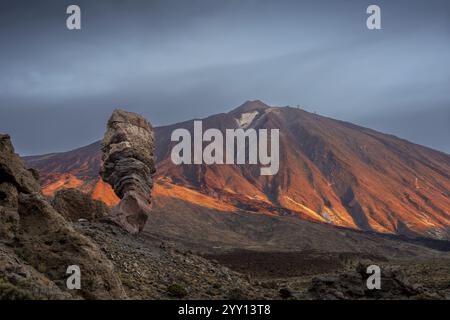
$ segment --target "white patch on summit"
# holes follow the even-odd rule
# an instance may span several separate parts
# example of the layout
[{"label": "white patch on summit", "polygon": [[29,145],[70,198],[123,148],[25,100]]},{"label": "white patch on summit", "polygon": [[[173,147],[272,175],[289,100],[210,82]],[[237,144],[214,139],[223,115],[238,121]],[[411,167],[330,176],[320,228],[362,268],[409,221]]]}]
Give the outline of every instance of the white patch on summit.
[{"label": "white patch on summit", "polygon": [[255,118],[259,113],[258,111],[252,111],[254,112],[244,113],[241,114],[239,119],[236,119],[238,123],[241,128],[246,128],[252,123]]}]

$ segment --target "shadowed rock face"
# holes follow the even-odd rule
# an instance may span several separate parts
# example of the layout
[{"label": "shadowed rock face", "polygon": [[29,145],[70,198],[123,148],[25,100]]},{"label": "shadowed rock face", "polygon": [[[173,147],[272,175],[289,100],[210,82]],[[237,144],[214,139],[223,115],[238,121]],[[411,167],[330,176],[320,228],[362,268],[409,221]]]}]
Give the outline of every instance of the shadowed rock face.
[{"label": "shadowed rock face", "polygon": [[[8,285],[27,289],[28,298],[41,296],[54,299],[67,298],[108,299],[127,298],[119,279],[114,273],[114,267],[97,245],[88,238],[78,232],[51,205],[42,194],[34,172],[26,169],[20,157],[15,153],[9,136],[0,134],[0,276]],[[74,265],[79,266],[82,273],[82,285],[80,290],[68,290],[65,282],[67,266]]]},{"label": "shadowed rock face", "polygon": [[76,222],[81,219],[85,219],[89,221],[95,221],[110,215],[110,208],[101,201],[92,199],[90,195],[84,193],[76,189],[62,189],[57,192],[51,202],[52,206],[56,210],[69,221]]},{"label": "shadowed rock face", "polygon": [[153,176],[155,172],[154,157],[154,137],[152,125],[140,115],[122,110],[115,110],[108,121],[106,133],[102,142],[103,162],[100,173],[105,182],[110,184],[121,201],[113,210],[111,216],[112,220],[130,233],[138,233],[144,228],[151,206],[151,191],[153,187]]},{"label": "shadowed rock face", "polygon": [[[36,179],[34,170],[27,170],[24,166],[19,156],[14,151],[9,135],[5,134],[0,134],[0,181],[2,184],[7,181],[11,184],[20,192],[32,193],[36,192],[40,193],[40,187],[38,182]],[[6,197],[11,194],[7,192],[2,192]]]}]

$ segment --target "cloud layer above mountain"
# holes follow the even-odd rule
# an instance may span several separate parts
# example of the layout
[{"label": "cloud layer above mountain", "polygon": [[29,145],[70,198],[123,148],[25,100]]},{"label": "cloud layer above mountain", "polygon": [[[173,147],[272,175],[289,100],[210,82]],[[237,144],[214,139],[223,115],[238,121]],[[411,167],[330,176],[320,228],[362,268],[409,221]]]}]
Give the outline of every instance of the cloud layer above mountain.
[{"label": "cloud layer above mountain", "polygon": [[106,119],[114,107],[122,107],[145,114],[156,126],[226,111],[248,99],[260,99],[273,105],[301,105],[307,110],[364,125],[442,150],[450,153],[450,61],[450,4],[446,1],[377,1],[382,10],[382,31],[369,31],[365,26],[367,1],[280,1],[251,0],[183,1],[77,1],[82,11],[82,31],[68,31],[65,26],[65,9],[71,2],[7,0],[0,3],[0,131],[11,133],[19,153],[30,154],[69,149],[100,138]]}]

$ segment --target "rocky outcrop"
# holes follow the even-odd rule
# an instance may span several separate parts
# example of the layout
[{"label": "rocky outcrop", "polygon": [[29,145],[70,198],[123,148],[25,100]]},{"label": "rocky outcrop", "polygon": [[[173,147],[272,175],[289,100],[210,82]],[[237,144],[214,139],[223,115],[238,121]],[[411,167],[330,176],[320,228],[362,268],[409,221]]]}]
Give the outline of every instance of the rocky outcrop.
[{"label": "rocky outcrop", "polygon": [[[30,170],[26,169],[18,155],[14,153],[14,149],[11,142],[9,134],[0,134],[0,183],[2,184],[7,183],[15,188],[19,192],[31,193],[35,192],[40,193],[40,186],[34,175],[34,170]],[[8,192],[0,191],[0,200],[8,196]]]},{"label": "rocky outcrop", "polygon": [[42,196],[35,194],[21,194],[19,198],[19,207],[20,225],[17,236],[20,241],[19,251],[24,259],[55,282],[61,289],[66,287],[65,279],[67,267],[71,265],[76,265],[80,267],[82,285],[79,293],[75,291],[74,294],[78,294],[87,299],[103,299],[120,298],[124,296],[120,281],[115,274],[112,264],[95,244],[88,238],[75,231],[58,212],[56,212]]},{"label": "rocky outcrop", "polygon": [[139,115],[134,113],[121,110],[115,110],[109,120],[104,138],[102,142],[103,162],[100,173],[104,181],[110,184],[121,201],[112,211],[111,219],[130,233],[138,233],[143,229],[151,209],[151,192],[153,185],[153,176],[155,172],[154,157],[154,138],[153,129],[149,122]]},{"label": "rocky outcrop", "polygon": [[76,189],[62,189],[56,193],[51,203],[54,209],[62,215],[69,221],[76,222],[82,219],[90,221],[95,221],[110,215],[110,208],[101,201],[95,200],[88,194],[86,194]]},{"label": "rocky outcrop", "polygon": [[10,240],[14,238],[19,226],[19,215],[17,211],[20,193],[31,193],[40,194],[40,187],[32,172],[26,169],[18,155],[14,151],[9,135],[4,134],[0,134],[0,239],[4,240],[6,239]]},{"label": "rocky outcrop", "polygon": [[[0,134],[0,254],[1,288],[6,288],[0,295],[6,292],[15,292],[13,296],[35,298],[61,298],[114,299],[126,297],[120,281],[114,273],[114,267],[95,243],[85,236],[76,231],[68,221],[53,208],[40,192],[40,188],[33,172],[26,169],[18,155],[15,154],[9,136]],[[79,265],[81,272],[81,290],[68,290],[66,286],[67,268],[71,265]]]},{"label": "rocky outcrop", "polygon": [[348,272],[333,276],[325,276],[313,278],[309,291],[314,299],[327,300],[342,300],[365,299],[403,299],[442,298],[434,292],[429,291],[420,286],[411,284],[403,272],[398,268],[391,266],[381,267],[381,284],[380,289],[375,289],[369,290],[366,283],[369,276],[366,272],[368,263],[360,263],[356,268],[355,272]]}]

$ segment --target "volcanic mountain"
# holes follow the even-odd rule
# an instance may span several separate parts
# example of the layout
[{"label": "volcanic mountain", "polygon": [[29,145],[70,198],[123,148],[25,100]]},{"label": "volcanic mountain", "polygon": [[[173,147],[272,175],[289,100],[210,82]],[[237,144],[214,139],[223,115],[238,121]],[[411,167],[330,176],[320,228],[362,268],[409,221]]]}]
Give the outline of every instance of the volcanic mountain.
[{"label": "volcanic mountain", "polygon": [[[174,165],[169,154],[176,142],[171,142],[171,133],[178,128],[184,128],[193,133],[194,120],[155,128],[157,167],[154,195],[156,211],[173,210],[174,202],[179,201],[185,204],[185,208],[217,213],[251,213],[268,217],[287,216],[315,222],[366,231],[443,239],[450,239],[450,155],[366,128],[307,112],[299,108],[285,107],[271,107],[260,101],[249,101],[230,112],[218,114],[203,119],[203,129],[216,128],[223,132],[227,129],[280,129],[280,168],[275,176],[260,176],[260,165]],[[116,204],[118,200],[109,186],[101,180],[98,174],[101,160],[100,141],[68,152],[26,157],[26,163],[39,171],[44,194],[51,196],[58,190],[64,188],[77,188],[110,205]]]}]

